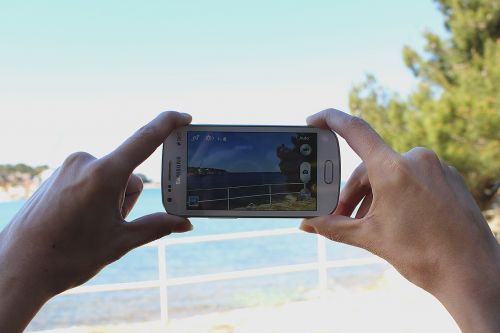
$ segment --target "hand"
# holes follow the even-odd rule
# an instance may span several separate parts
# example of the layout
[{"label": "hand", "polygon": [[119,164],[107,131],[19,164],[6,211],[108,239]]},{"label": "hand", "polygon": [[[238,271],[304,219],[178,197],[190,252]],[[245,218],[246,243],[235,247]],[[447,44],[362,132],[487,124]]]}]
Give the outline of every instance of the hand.
[{"label": "hand", "polygon": [[106,265],[115,261],[134,248],[174,232],[185,232],[193,228],[187,219],[160,213],[144,216],[129,223],[124,221],[142,191],[142,182],[140,178],[132,174],[133,170],[156,150],[176,127],[187,125],[191,119],[190,115],[173,112],[165,112],[139,130],[114,151],[100,160],[86,153],[76,153],[69,156],[63,164],[26,203],[0,235],[0,332],[12,332],[21,331],[40,307],[51,297],[67,289],[80,285],[94,276]]},{"label": "hand", "polygon": [[[320,234],[330,239],[363,248],[385,259],[410,281],[436,296],[448,309],[463,331],[480,332],[500,332],[500,248],[458,171],[441,161],[434,152],[424,148],[415,148],[404,154],[400,155],[393,151],[365,121],[336,110],[329,109],[309,117],[307,124],[323,128],[330,128],[342,136],[363,161],[353,173],[341,193],[338,206],[334,214],[304,221],[300,227],[305,231]],[[354,219],[350,217],[358,203],[361,203]]]}]

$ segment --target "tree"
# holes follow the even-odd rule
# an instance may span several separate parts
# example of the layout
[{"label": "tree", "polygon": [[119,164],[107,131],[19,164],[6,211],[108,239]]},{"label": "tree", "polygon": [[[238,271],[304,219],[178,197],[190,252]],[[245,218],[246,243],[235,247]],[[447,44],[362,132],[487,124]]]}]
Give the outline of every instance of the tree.
[{"label": "tree", "polygon": [[144,184],[150,183],[153,181],[150,179],[145,175],[141,173],[137,173],[139,174],[136,174],[142,181]]},{"label": "tree", "polygon": [[372,75],[368,75],[367,80],[351,89],[349,104],[352,113],[362,117],[371,123],[389,145],[399,152],[404,152],[416,146],[425,146],[435,151],[445,162],[454,166],[461,172],[478,203],[485,208],[500,185],[500,2],[496,0],[437,0],[438,6],[443,15],[448,35],[445,39],[431,32],[423,33],[426,40],[425,52],[421,54],[406,46],[403,51],[404,62],[418,81],[418,86],[408,97],[404,98],[383,88]]},{"label": "tree", "polygon": [[33,180],[38,176],[44,171],[48,169],[48,166],[44,165],[40,166],[32,167],[22,163],[14,165],[8,164],[0,164],[0,187],[17,186],[23,183],[27,179]]}]

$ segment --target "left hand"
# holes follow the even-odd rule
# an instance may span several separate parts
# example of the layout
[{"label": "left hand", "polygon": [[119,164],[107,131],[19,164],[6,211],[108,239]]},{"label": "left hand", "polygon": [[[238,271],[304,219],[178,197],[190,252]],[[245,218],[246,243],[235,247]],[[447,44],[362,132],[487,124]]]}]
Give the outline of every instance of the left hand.
[{"label": "left hand", "polygon": [[[105,266],[115,261],[134,248],[175,232],[191,231],[192,226],[187,219],[162,213],[157,213],[141,217],[129,223],[125,220],[142,190],[142,181],[131,172],[155,151],[175,128],[189,124],[191,116],[174,112],[165,112],[139,130],[109,155],[98,159],[87,153],[75,153],[68,157],[63,164],[26,203],[10,223],[0,234],[0,295],[0,332],[21,331],[30,319],[29,315],[16,326],[4,326],[8,320],[13,323],[23,312],[21,302],[25,299],[39,307],[51,297],[68,289],[82,284],[94,276]],[[14,316],[8,309],[19,311]],[[37,311],[36,307],[30,312]]]}]

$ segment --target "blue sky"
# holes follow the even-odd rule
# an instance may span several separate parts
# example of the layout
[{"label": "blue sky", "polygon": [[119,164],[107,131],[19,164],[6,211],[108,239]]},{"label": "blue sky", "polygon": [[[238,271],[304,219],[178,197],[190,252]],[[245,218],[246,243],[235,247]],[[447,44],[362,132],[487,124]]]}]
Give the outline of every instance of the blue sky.
[{"label": "blue sky", "polygon": [[[423,44],[422,32],[427,29],[443,34],[441,17],[433,1],[260,1],[0,1],[0,108],[2,128],[0,135],[0,163],[60,164],[70,152],[82,150],[100,156],[107,153],[134,131],[162,110],[173,109],[191,113],[194,123],[301,125],[307,115],[328,107],[336,107],[347,111],[348,93],[352,85],[361,81],[366,73],[373,73],[388,87],[405,94],[416,84],[402,62],[401,51],[405,44],[420,49]],[[360,160],[342,142],[343,174],[344,180]],[[158,152],[138,169],[158,180],[160,173],[160,156]]]},{"label": "blue sky", "polygon": [[[277,148],[283,144],[290,149],[294,148],[292,141],[293,133],[267,133],[263,134],[251,133],[217,132],[210,133],[206,132],[189,132],[188,137],[188,165],[192,167],[199,167],[223,169],[229,172],[281,172],[279,165],[280,161],[277,155]],[[208,135],[215,139],[208,141],[203,138]],[[201,135],[198,140],[193,140],[197,135]]]}]

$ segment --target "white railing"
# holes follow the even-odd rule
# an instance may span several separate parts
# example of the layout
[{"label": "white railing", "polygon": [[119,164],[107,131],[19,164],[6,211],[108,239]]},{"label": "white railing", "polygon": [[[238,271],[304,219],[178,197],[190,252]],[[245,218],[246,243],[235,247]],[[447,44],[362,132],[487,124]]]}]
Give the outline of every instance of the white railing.
[{"label": "white railing", "polygon": [[[275,186],[302,185],[305,189],[306,185],[305,183],[293,183],[277,183],[265,184],[247,185],[224,187],[207,188],[189,189],[187,191],[189,198],[189,193],[205,191],[224,190],[226,191],[226,197],[220,198],[197,200],[197,204],[206,202],[227,201],[227,210],[230,210],[230,200],[251,198],[258,197],[268,197],[269,199],[268,203],[271,207],[272,203],[272,197],[277,195],[298,194],[301,192],[284,192],[272,193],[272,187]],[[250,188],[253,187],[260,187],[267,188],[267,192],[260,194],[237,196],[230,196],[230,190],[235,189],[246,188]]]},{"label": "white railing", "polygon": [[86,285],[70,289],[62,294],[67,295],[113,291],[134,290],[153,288],[158,288],[160,293],[161,319],[165,324],[168,320],[168,287],[199,283],[228,280],[252,277],[266,276],[285,273],[312,271],[317,270],[320,290],[327,290],[327,269],[331,268],[348,267],[375,264],[384,262],[381,258],[374,257],[328,261],[326,255],[326,243],[324,237],[317,236],[317,246],[318,252],[317,261],[308,263],[276,266],[219,273],[173,278],[167,278],[166,251],[167,246],[229,240],[245,239],[252,238],[297,234],[302,232],[294,228],[284,228],[271,230],[242,232],[177,238],[168,238],[155,241],[143,246],[148,247],[157,247],[158,253],[158,280],[110,284]]}]

